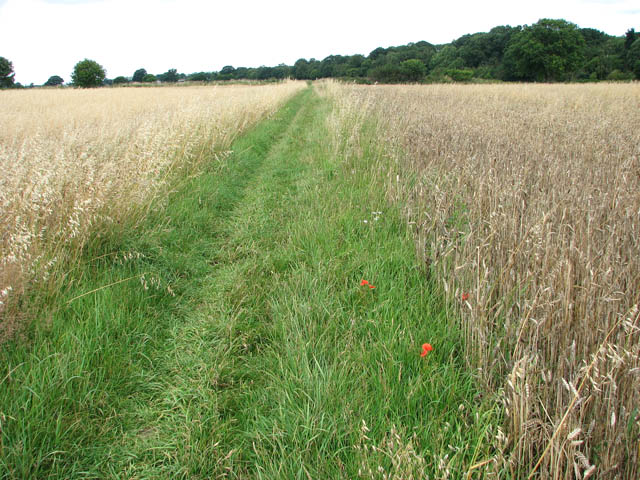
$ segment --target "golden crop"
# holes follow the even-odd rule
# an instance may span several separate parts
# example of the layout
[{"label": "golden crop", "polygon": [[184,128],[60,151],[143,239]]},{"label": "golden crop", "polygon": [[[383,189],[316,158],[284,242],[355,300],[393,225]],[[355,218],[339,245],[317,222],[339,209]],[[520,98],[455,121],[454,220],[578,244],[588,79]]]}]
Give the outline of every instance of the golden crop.
[{"label": "golden crop", "polygon": [[0,209],[1,214],[0,232],[0,318],[12,298],[18,297],[30,283],[47,281],[56,265],[73,258],[89,236],[121,222],[128,221],[153,200],[164,195],[178,171],[183,175],[194,174],[203,162],[210,162],[222,157],[236,135],[277,109],[291,94],[305,87],[303,83],[288,82],[270,86],[221,86],[213,87],[75,90],[57,89],[0,92]]},{"label": "golden crop", "polygon": [[[467,339],[469,367],[476,368],[488,392],[502,402],[506,413],[505,430],[493,438],[496,455],[482,470],[511,471],[514,478],[526,478],[535,471],[542,478],[639,478],[640,380],[640,85],[636,84],[550,85],[327,86],[336,104],[332,122],[337,141],[347,144],[344,160],[367,149],[367,141],[385,145],[384,154],[392,158],[377,162],[377,175],[386,177],[390,199],[405,203],[409,226],[413,229],[420,258],[454,304],[458,305]],[[370,140],[358,133],[360,127],[373,132]]]}]

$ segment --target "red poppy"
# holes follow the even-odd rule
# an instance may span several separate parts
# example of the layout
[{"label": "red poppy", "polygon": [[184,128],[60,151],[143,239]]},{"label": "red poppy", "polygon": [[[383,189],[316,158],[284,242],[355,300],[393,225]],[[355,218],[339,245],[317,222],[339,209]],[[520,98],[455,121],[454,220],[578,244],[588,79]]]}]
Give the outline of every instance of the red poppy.
[{"label": "red poppy", "polygon": [[462,297],[462,301],[467,301],[469,298],[469,294],[467,293],[463,293],[461,299]]},{"label": "red poppy", "polygon": [[371,284],[366,280],[362,279],[360,283],[361,286],[369,286],[370,290],[371,289],[377,288],[375,286]]},{"label": "red poppy", "polygon": [[428,353],[429,352],[433,350],[432,344],[426,343],[422,345],[422,352],[420,356],[423,357],[425,357]]}]

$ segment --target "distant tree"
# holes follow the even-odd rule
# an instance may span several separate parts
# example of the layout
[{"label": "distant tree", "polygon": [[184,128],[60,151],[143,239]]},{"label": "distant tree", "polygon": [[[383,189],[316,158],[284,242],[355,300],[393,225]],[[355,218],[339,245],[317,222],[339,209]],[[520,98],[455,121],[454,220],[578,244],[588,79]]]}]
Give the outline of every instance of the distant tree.
[{"label": "distant tree", "polygon": [[170,69],[166,72],[157,76],[158,80],[169,83],[174,83],[178,81],[179,77],[177,70],[174,68],[175,69]]},{"label": "distant tree", "polygon": [[375,49],[369,54],[369,59],[375,62],[377,60],[382,57],[384,57],[387,53],[387,49],[380,47],[379,47]]},{"label": "distant tree", "polygon": [[369,71],[369,76],[374,80],[383,83],[398,83],[404,81],[404,77],[402,68],[396,64],[388,63],[375,68]]},{"label": "distant tree", "polygon": [[0,57],[0,88],[9,88],[14,86],[14,72],[12,62],[7,59],[3,57]]},{"label": "distant tree", "polygon": [[292,73],[295,79],[310,79],[310,73],[309,62],[303,58],[299,58],[294,64],[292,69]]},{"label": "distant tree", "polygon": [[236,78],[236,70],[233,66],[229,65],[223,67],[220,71],[217,77],[221,80],[231,80],[235,78]]},{"label": "distant tree", "polygon": [[640,37],[632,43],[627,53],[627,62],[635,76],[635,78],[640,80]]},{"label": "distant tree", "polygon": [[210,80],[210,74],[205,72],[199,72],[188,75],[187,78],[190,81],[196,81],[205,82]]},{"label": "distant tree", "polygon": [[239,67],[235,68],[231,76],[232,78],[237,79],[255,79],[259,70],[255,68]]},{"label": "distant tree", "polygon": [[314,80],[321,77],[321,62],[315,59],[316,58],[310,58],[309,63],[308,78]]},{"label": "distant tree", "polygon": [[584,60],[585,41],[576,24],[562,20],[543,19],[533,25],[525,27],[518,33],[512,37],[505,53],[505,67],[512,78],[519,80],[548,81],[561,81],[569,79],[580,69]]},{"label": "distant tree", "polygon": [[279,65],[273,68],[273,72],[274,78],[279,79],[284,79],[290,76],[290,67],[284,64],[279,64]]},{"label": "distant tree", "polygon": [[625,34],[625,39],[624,48],[625,50],[629,50],[631,46],[635,41],[636,39],[640,38],[640,34],[635,32],[635,28],[630,28]]},{"label": "distant tree", "polygon": [[416,82],[424,78],[426,74],[426,67],[422,61],[415,59],[410,59],[404,61],[400,63],[400,67],[404,82],[405,81]]},{"label": "distant tree", "polygon": [[471,81],[474,75],[474,71],[466,69],[450,69],[445,71],[445,75],[455,82],[467,82]]},{"label": "distant tree", "polygon": [[119,76],[113,79],[113,84],[123,84],[128,83],[128,79],[126,77],[122,76]]},{"label": "distant tree", "polygon": [[44,86],[58,86],[63,84],[64,82],[63,78],[59,76],[55,75],[53,75],[45,82]]},{"label": "distant tree", "polygon": [[258,80],[266,80],[272,78],[273,78],[273,67],[261,66],[257,69],[255,78]]},{"label": "distant tree", "polygon": [[432,70],[455,69],[460,69],[464,68],[464,61],[458,54],[458,50],[454,45],[450,44],[440,49],[432,58],[430,66]]},{"label": "distant tree", "polygon": [[634,74],[630,72],[625,72],[615,69],[617,70],[612,71],[606,78],[607,80],[612,81],[628,81],[633,79],[634,78]]},{"label": "distant tree", "polygon": [[146,69],[142,68],[140,68],[134,72],[132,79],[132,82],[142,82],[144,77],[148,74],[147,73]]},{"label": "distant tree", "polygon": [[147,73],[142,79],[142,82],[147,83],[152,83],[157,81],[157,77],[155,75]]},{"label": "distant tree", "polygon": [[623,67],[623,62],[621,57],[613,55],[602,54],[593,58],[584,64],[584,74],[583,78],[593,80],[605,80],[609,74],[615,70],[621,70]]},{"label": "distant tree", "polygon": [[86,88],[97,87],[103,84],[105,79],[106,73],[103,67],[93,60],[86,59],[79,62],[75,65],[72,75],[72,80],[73,84],[82,88]]}]

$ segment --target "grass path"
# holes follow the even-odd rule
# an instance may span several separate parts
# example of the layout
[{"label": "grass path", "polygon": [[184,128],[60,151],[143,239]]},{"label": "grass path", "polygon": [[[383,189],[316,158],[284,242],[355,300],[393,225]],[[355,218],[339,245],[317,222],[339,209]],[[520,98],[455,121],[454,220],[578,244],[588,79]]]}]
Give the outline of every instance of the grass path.
[{"label": "grass path", "polygon": [[[0,478],[358,478],[427,478],[444,478],[448,468],[454,479],[487,457],[486,436],[494,414],[481,406],[481,398],[460,356],[459,333],[415,261],[413,242],[396,208],[385,203],[383,190],[369,177],[346,167],[327,140],[326,118],[332,106],[309,89],[292,100],[277,114],[237,141],[227,162],[192,180],[172,196],[165,211],[150,218],[147,226],[89,254],[88,259],[107,249],[134,253],[123,260],[87,260],[82,276],[59,301],[62,305],[80,293],[146,272],[144,284],[127,281],[71,302],[69,307],[51,314],[48,328],[34,332],[28,347],[13,344],[2,352],[4,383],[0,385],[2,424]],[[435,347],[428,357],[420,358],[420,345],[428,341]],[[377,288],[359,285],[362,278]]]}]

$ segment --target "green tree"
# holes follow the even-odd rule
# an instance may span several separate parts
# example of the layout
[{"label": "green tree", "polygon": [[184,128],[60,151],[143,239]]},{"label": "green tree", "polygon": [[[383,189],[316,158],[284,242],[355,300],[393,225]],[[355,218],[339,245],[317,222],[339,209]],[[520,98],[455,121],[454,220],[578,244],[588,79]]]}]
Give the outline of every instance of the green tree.
[{"label": "green tree", "polygon": [[119,76],[113,79],[113,84],[123,84],[128,83],[128,79],[126,77],[122,76]]},{"label": "green tree", "polygon": [[14,86],[14,72],[12,62],[7,59],[3,57],[0,57],[0,88],[9,88]]},{"label": "green tree", "polygon": [[508,45],[504,59],[507,71],[511,79],[541,81],[562,81],[572,78],[581,67],[584,60],[585,41],[577,25],[563,20],[542,19],[534,25],[524,27],[522,31],[514,35]]},{"label": "green tree", "polygon": [[449,44],[440,49],[431,59],[431,69],[437,70],[448,69],[459,69],[464,68],[464,63],[463,59],[459,57],[457,48],[453,45]]},{"label": "green tree", "polygon": [[636,33],[634,28],[630,28],[625,34],[625,39],[624,48],[625,50],[629,50],[632,45],[636,40],[636,39],[640,38],[640,34]]},{"label": "green tree", "polygon": [[148,74],[147,73],[146,69],[142,68],[140,68],[134,72],[132,79],[132,82],[142,82],[144,77]]},{"label": "green tree", "polygon": [[410,59],[404,61],[400,63],[400,67],[404,81],[416,82],[424,78],[426,74],[426,67],[422,61],[415,59]]},{"label": "green tree", "polygon": [[75,65],[72,75],[72,80],[73,84],[82,88],[86,88],[97,87],[103,84],[106,74],[105,69],[95,61],[87,59],[79,62]]},{"label": "green tree", "polygon": [[236,70],[233,66],[229,65],[227,65],[222,68],[219,73],[218,78],[221,80],[231,80],[237,78],[236,75]]},{"label": "green tree", "polygon": [[142,82],[147,83],[152,83],[157,81],[157,77],[155,75],[147,73],[142,79]]},{"label": "green tree", "polygon": [[399,65],[390,63],[388,63],[381,66],[372,69],[369,73],[370,77],[374,80],[383,83],[398,83],[404,81],[403,71]]},{"label": "green tree", "polygon": [[163,82],[174,83],[178,81],[179,77],[177,70],[173,68],[162,74],[158,75],[157,79]]},{"label": "green tree", "polygon": [[302,79],[302,80],[310,78],[310,68],[309,63],[306,59],[302,58],[296,61],[292,69],[292,73],[295,79]]},{"label": "green tree", "polygon": [[274,78],[280,79],[284,79],[288,77],[290,74],[290,67],[284,64],[279,64],[278,66],[274,67],[273,72]]},{"label": "green tree", "polygon": [[63,78],[59,76],[55,75],[53,75],[45,82],[44,86],[58,86],[63,84],[64,82]]},{"label": "green tree", "polygon": [[190,81],[196,81],[205,82],[210,80],[210,74],[205,72],[197,72],[192,74],[188,75],[187,79]]},{"label": "green tree", "polygon": [[466,69],[449,69],[445,71],[445,75],[455,82],[468,82],[472,80],[474,75],[474,71]]},{"label": "green tree", "polygon": [[640,37],[631,44],[627,53],[627,62],[635,76],[636,79],[640,79]]}]

